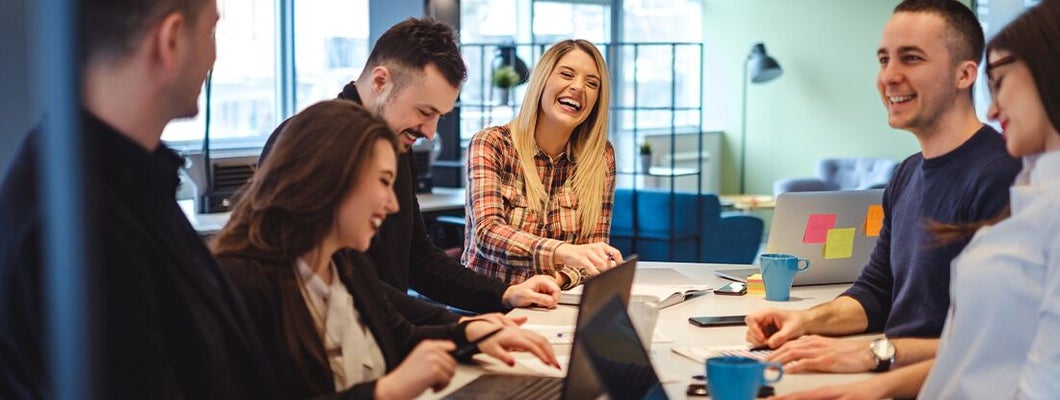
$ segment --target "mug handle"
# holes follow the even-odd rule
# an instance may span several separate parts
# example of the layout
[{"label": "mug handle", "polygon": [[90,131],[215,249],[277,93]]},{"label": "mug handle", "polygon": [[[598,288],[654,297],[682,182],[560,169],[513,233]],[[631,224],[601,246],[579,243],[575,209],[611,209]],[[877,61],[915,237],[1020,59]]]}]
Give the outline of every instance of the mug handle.
[{"label": "mug handle", "polygon": [[810,263],[808,259],[798,259],[797,262],[797,270],[799,271],[803,271],[809,268]]},{"label": "mug handle", "polygon": [[[782,364],[775,362],[768,362],[763,370],[763,378],[764,384],[772,384],[780,381],[784,373]],[[765,371],[771,368],[774,369],[778,372],[777,376],[772,379],[766,379],[764,375]]]}]

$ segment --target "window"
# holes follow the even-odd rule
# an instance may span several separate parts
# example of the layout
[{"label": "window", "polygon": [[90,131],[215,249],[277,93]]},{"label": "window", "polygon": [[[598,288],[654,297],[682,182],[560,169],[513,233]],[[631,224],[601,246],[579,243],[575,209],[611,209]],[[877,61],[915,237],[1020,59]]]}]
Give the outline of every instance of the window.
[{"label": "window", "polygon": [[295,112],[317,102],[334,98],[347,83],[359,75],[368,57],[368,0],[315,0],[311,1],[296,1],[295,6],[295,73],[296,79],[295,98]]},{"label": "window", "polygon": [[210,109],[206,109],[205,88],[200,96],[199,113],[195,118],[170,123],[163,132],[163,140],[196,149],[204,136],[206,113],[210,113],[211,124],[210,129],[211,141],[226,142],[245,142],[249,139],[264,140],[278,122],[276,102],[276,62],[275,5],[273,0],[218,0],[221,17],[216,28],[217,56],[212,73]]},{"label": "window", "polygon": [[[221,16],[216,29],[217,55],[210,82],[210,148],[249,148],[261,146],[277,125],[288,116],[281,104],[294,104],[293,111],[299,110],[315,102],[335,97],[345,84],[356,77],[368,55],[368,0],[217,0]],[[199,99],[199,114],[194,118],[171,122],[163,132],[163,140],[178,149],[193,151],[200,149],[206,127],[206,92],[205,87]],[[293,48],[282,48],[278,33],[293,28]],[[293,82],[289,82],[276,71],[285,63],[294,65]],[[291,9],[294,19],[279,15],[278,9]]]},{"label": "window", "polygon": [[[697,131],[701,124],[703,0],[624,0],[621,10],[614,10],[610,0],[520,0],[510,1],[466,0],[461,2],[461,37],[464,58],[469,68],[468,80],[461,93],[461,139],[466,140],[483,127],[507,123],[513,116],[524,94],[525,84],[505,95],[491,85],[491,76],[499,62],[500,46],[514,45],[518,55],[531,69],[539,56],[551,43],[568,38],[587,39],[597,44],[607,60],[613,81],[612,109],[616,118],[611,135],[624,135],[636,131]],[[612,38],[613,12],[620,12],[622,38]]]}]

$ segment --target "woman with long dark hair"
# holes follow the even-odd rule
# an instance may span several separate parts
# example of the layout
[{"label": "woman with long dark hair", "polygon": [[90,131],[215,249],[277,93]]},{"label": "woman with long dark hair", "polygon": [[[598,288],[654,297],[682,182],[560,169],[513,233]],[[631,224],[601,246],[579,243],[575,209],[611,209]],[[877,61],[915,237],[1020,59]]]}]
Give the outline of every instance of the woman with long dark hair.
[{"label": "woman with long dark hair", "polygon": [[392,187],[396,172],[396,140],[385,124],[352,102],[336,100],[317,103],[292,118],[277,141],[267,162],[259,168],[241,195],[230,220],[213,243],[215,256],[241,293],[278,374],[278,385],[281,398],[309,398],[347,390],[356,398],[414,398],[428,388],[446,387],[456,365],[449,352],[500,329],[496,334],[476,347],[510,364],[515,363],[508,350],[529,350],[550,365],[558,365],[546,339],[536,334],[482,320],[449,325],[416,327],[410,324],[386,302],[376,270],[363,254],[384,218],[399,210]]}]

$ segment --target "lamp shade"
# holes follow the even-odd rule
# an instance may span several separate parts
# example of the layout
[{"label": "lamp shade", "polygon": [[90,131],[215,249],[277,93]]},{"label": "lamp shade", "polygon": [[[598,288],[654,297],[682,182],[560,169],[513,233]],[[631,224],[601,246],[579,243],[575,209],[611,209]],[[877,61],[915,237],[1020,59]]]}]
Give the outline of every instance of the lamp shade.
[{"label": "lamp shade", "polygon": [[747,73],[752,83],[763,83],[768,82],[778,77],[782,74],[782,69],[776,60],[767,54],[763,43],[755,43],[751,49],[747,63]]}]

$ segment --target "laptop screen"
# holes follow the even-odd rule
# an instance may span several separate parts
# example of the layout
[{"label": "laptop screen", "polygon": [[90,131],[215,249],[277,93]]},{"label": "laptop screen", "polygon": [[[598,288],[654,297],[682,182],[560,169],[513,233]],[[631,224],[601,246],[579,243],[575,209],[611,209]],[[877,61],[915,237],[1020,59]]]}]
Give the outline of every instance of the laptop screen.
[{"label": "laptop screen", "polygon": [[632,256],[622,264],[586,282],[580,304],[569,368],[564,390],[564,399],[584,399],[595,398],[606,392],[611,399],[665,399],[666,395],[653,369],[646,350],[635,331],[627,313],[630,289],[634,278],[637,256]]},{"label": "laptop screen", "polygon": [[[580,362],[590,364],[596,379],[611,399],[665,399],[666,395],[650,361],[647,353],[632,325],[621,299],[615,296],[602,307],[587,323],[586,327],[576,332],[574,355],[571,360],[571,367]],[[568,379],[568,385],[575,385],[579,383],[577,379]]]}]

